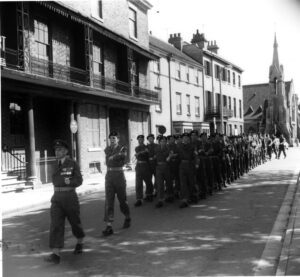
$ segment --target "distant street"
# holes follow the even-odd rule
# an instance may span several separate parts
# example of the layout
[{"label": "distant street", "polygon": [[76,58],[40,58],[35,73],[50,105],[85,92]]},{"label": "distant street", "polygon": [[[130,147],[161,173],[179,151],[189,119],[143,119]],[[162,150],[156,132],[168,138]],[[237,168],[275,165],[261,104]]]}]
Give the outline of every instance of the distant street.
[{"label": "distant street", "polygon": [[49,253],[48,245],[49,225],[49,209],[37,209],[36,211],[5,219],[3,223],[3,237],[5,244],[3,251],[4,277],[84,276],[164,276],[253,275],[265,248],[268,238],[271,233],[287,191],[290,182],[296,182],[297,176],[296,172],[300,170],[300,149],[291,149],[287,151],[288,159],[274,160],[258,167],[221,192],[217,192],[211,197],[185,209],[178,209],[179,202],[167,204],[162,209],[154,209],[154,203],[145,203],[142,207],[134,208],[134,181],[128,183],[129,202],[132,214],[132,227],[127,230],[121,229],[124,217],[120,214],[118,202],[116,200],[116,220],[114,224],[115,235],[107,238],[102,237],[101,231],[105,227],[103,220],[104,192],[99,192],[81,197],[81,207],[83,223],[87,235],[85,245],[85,253],[81,256],[74,256],[72,252],[75,242],[67,223],[65,250],[62,254],[61,265],[50,265],[43,262],[43,257]]}]

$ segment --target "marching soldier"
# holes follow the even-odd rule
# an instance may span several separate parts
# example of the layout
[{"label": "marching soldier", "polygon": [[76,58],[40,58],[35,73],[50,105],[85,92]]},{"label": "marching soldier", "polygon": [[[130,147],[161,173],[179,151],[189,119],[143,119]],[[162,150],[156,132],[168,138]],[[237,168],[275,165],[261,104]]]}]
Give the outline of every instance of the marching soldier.
[{"label": "marching soldier", "polygon": [[113,234],[112,222],[114,221],[114,200],[116,194],[120,204],[120,208],[121,212],[125,215],[125,220],[122,228],[129,228],[131,224],[130,212],[129,207],[127,200],[126,189],[126,180],[124,175],[123,168],[127,154],[127,148],[119,146],[119,136],[117,132],[110,132],[109,137],[110,145],[105,148],[107,171],[105,178],[105,211],[104,220],[107,226],[102,232],[104,236],[108,236]]},{"label": "marching soldier", "polygon": [[136,174],[136,201],[135,206],[137,207],[142,205],[143,193],[143,181],[145,182],[146,186],[146,190],[145,194],[146,194],[145,200],[148,201],[152,201],[153,195],[153,188],[149,163],[149,151],[145,144],[144,143],[144,135],[140,135],[137,137],[138,143],[139,144],[135,149],[137,162],[135,170]]},{"label": "marching soldier", "polygon": [[80,210],[78,198],[75,188],[82,184],[83,181],[78,164],[73,160],[67,156],[68,152],[68,144],[62,140],[56,140],[54,143],[55,156],[58,161],[58,165],[53,175],[54,195],[52,195],[50,213],[51,217],[50,232],[49,245],[52,250],[52,254],[45,258],[45,261],[56,264],[60,263],[60,251],[64,246],[65,219],[67,218],[71,226],[73,235],[78,239],[73,254],[81,254],[83,250],[83,238],[86,237],[81,224],[80,215]]},{"label": "marching soldier", "polygon": [[157,189],[158,201],[156,205],[156,208],[160,208],[164,206],[163,205],[165,197],[165,189],[169,198],[173,198],[173,191],[171,185],[169,162],[172,157],[172,155],[169,150],[167,146],[167,139],[164,135],[159,135],[157,139],[159,143],[160,144],[156,146],[155,151],[156,163],[157,161],[156,170],[156,179]]},{"label": "marching soldier", "polygon": [[154,177],[153,185],[154,183],[154,189],[153,196],[156,196],[157,191],[156,178],[155,180],[156,172],[156,166],[155,153],[155,149],[157,145],[154,141],[155,138],[153,134],[149,134],[147,137],[148,142],[147,147],[147,148],[149,152],[149,161],[151,178],[152,181]]}]

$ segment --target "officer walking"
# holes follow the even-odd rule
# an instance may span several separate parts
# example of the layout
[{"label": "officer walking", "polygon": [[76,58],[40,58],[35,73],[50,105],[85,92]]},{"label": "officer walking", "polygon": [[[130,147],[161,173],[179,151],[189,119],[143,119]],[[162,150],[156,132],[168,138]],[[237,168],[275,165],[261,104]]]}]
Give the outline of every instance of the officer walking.
[{"label": "officer walking", "polygon": [[107,226],[102,232],[104,236],[108,236],[113,234],[112,222],[114,221],[114,200],[116,194],[120,204],[120,208],[121,212],[125,215],[125,220],[122,228],[129,228],[131,223],[130,213],[129,206],[127,201],[126,188],[126,180],[124,175],[123,168],[127,154],[127,149],[123,146],[122,148],[119,144],[119,134],[116,132],[110,132],[109,137],[110,145],[105,148],[107,171],[105,178],[105,211],[104,220]]},{"label": "officer walking", "polygon": [[145,144],[144,143],[144,135],[139,135],[137,138],[139,144],[135,149],[136,154],[137,162],[135,170],[136,174],[136,201],[135,206],[138,207],[142,205],[143,193],[143,181],[145,182],[146,186],[146,190],[145,194],[146,194],[145,200],[151,202],[153,199],[153,188],[149,163],[149,151]]},{"label": "officer walking", "polygon": [[50,232],[49,245],[52,250],[52,254],[45,258],[45,261],[56,264],[60,263],[60,251],[64,246],[65,219],[67,218],[71,226],[73,235],[77,238],[77,243],[73,252],[75,254],[81,254],[83,250],[83,238],[86,237],[81,224],[80,215],[80,208],[77,194],[75,189],[82,184],[83,181],[79,166],[75,161],[68,157],[68,144],[62,140],[54,140],[54,146],[55,154],[58,164],[52,177],[52,181],[54,186],[54,194],[51,199],[50,218],[51,216]]},{"label": "officer walking", "polygon": [[152,181],[154,177],[153,185],[154,183],[154,191],[153,195],[156,196],[157,192],[156,179],[156,161],[154,155],[155,157],[155,149],[157,145],[154,141],[155,138],[153,134],[149,134],[147,137],[148,142],[147,146],[149,153],[149,161],[151,178]]}]

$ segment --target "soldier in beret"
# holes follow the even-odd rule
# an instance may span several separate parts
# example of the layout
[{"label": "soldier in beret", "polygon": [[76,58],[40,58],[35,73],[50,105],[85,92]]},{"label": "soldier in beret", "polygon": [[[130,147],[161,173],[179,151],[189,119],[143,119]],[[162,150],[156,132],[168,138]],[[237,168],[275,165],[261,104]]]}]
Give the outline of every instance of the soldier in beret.
[{"label": "soldier in beret", "polygon": [[56,264],[60,263],[60,251],[64,246],[65,219],[67,218],[71,226],[73,235],[77,238],[77,243],[73,252],[75,254],[81,254],[83,250],[83,238],[86,237],[81,224],[80,215],[80,208],[77,194],[75,189],[82,184],[83,181],[79,166],[75,161],[68,156],[68,146],[66,142],[62,140],[55,140],[53,145],[57,161],[58,161],[56,169],[52,177],[52,181],[54,186],[54,194],[51,199],[51,203],[50,214],[51,218],[50,231],[49,245],[52,250],[52,254],[45,258],[45,261]]},{"label": "soldier in beret", "polygon": [[129,228],[131,223],[130,213],[129,206],[127,201],[126,186],[126,181],[123,170],[123,167],[126,161],[127,151],[126,147],[121,147],[119,144],[119,134],[116,132],[110,132],[109,137],[110,145],[105,148],[107,171],[105,178],[105,211],[104,220],[107,226],[102,232],[104,236],[108,236],[113,234],[112,222],[114,221],[114,201],[116,194],[120,204],[120,211],[124,214],[125,218],[123,228]]},{"label": "soldier in beret", "polygon": [[143,193],[143,182],[145,182],[146,186],[146,190],[145,194],[146,194],[145,200],[150,201],[152,201],[153,197],[153,184],[152,184],[150,168],[149,163],[149,151],[145,144],[144,143],[144,135],[139,135],[138,137],[137,135],[138,145],[135,149],[135,155],[137,160],[136,169],[135,167],[136,177],[136,201],[135,206],[137,207],[142,205]]},{"label": "soldier in beret", "polygon": [[156,166],[155,153],[155,149],[157,145],[154,141],[155,138],[153,134],[149,134],[147,137],[148,142],[147,147],[147,148],[149,152],[149,161],[151,178],[152,181],[154,177],[153,185],[154,183],[154,191],[153,196],[156,196],[157,191],[156,180]]}]

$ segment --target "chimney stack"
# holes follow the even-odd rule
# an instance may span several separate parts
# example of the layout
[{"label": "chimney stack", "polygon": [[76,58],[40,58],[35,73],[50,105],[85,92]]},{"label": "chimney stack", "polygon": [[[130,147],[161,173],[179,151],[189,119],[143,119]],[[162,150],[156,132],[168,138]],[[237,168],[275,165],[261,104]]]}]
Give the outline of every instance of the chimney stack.
[{"label": "chimney stack", "polygon": [[196,45],[201,49],[206,49],[207,47],[207,42],[208,42],[205,37],[204,33],[201,33],[200,35],[198,28],[196,31],[196,34],[193,34],[193,39],[192,37],[191,43]]},{"label": "chimney stack", "polygon": [[181,51],[182,51],[183,42],[181,36],[181,34],[180,33],[176,34],[176,32],[174,35],[170,34],[170,38],[169,38],[168,42],[174,46],[176,48]]},{"label": "chimney stack", "polygon": [[208,45],[207,49],[212,52],[216,54],[218,54],[219,47],[218,46],[216,43],[216,40],[213,41],[212,40],[210,45]]}]

